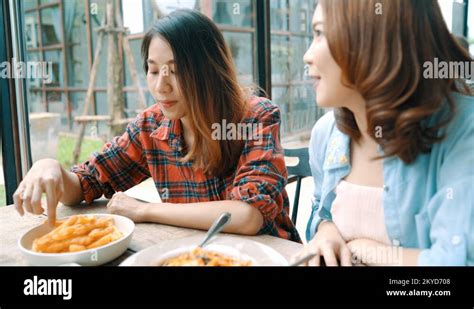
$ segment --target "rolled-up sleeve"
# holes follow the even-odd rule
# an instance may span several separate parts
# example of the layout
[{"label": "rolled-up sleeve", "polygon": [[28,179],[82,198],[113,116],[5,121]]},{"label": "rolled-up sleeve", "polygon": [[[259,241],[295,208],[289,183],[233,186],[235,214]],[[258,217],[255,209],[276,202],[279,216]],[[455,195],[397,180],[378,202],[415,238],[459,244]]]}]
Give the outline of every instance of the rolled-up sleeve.
[{"label": "rolled-up sleeve", "polygon": [[139,123],[140,120],[138,116],[135,121],[129,124],[125,132],[122,136],[116,137],[109,142],[105,144],[100,152],[92,154],[89,160],[81,164],[72,167],[71,172],[75,173],[79,178],[86,203],[89,204],[103,195],[109,199],[116,191],[124,191],[139,183],[150,176],[145,157],[144,152],[141,146]]},{"label": "rolled-up sleeve", "polygon": [[251,140],[246,140],[245,145],[240,158],[230,195],[230,200],[240,200],[254,207],[260,211],[264,219],[264,223],[258,234],[269,233],[276,229],[275,222],[275,218],[282,213],[285,197],[282,193],[287,182],[287,172],[285,164],[283,150],[279,141],[280,113],[279,108],[272,104],[264,105],[259,117],[254,123],[256,129]]}]

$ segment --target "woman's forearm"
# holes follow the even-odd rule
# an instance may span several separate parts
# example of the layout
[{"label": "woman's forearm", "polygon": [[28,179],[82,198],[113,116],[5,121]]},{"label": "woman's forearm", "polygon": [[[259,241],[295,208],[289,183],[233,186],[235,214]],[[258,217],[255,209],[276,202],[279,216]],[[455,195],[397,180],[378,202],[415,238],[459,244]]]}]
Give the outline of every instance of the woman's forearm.
[{"label": "woman's forearm", "polygon": [[255,235],[259,231],[263,224],[263,217],[259,210],[241,201],[234,201],[227,200],[223,201],[216,201],[196,203],[182,204],[165,203],[159,204],[152,203],[147,205],[143,216],[144,221],[184,227],[204,230],[208,230],[212,224],[222,213],[227,212],[231,213],[231,220],[223,231],[229,233],[249,235]]}]

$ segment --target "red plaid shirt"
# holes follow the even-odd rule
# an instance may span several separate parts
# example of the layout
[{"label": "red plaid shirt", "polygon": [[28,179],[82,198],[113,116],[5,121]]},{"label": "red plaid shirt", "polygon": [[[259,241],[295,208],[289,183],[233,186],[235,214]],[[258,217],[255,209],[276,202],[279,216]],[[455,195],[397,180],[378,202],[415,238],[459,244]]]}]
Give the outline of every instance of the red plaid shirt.
[{"label": "red plaid shirt", "polygon": [[190,203],[223,200],[240,200],[258,209],[264,217],[264,223],[258,234],[268,234],[290,240],[301,242],[298,232],[289,217],[289,204],[285,186],[287,182],[287,173],[282,149],[279,138],[280,112],[278,107],[265,98],[254,97],[250,101],[250,108],[244,123],[257,124],[259,140],[246,139],[236,170],[229,176],[224,178],[209,176],[200,169],[193,170],[192,162],[179,162],[184,156],[183,150],[184,144],[180,120],[170,120],[165,118],[158,105],[154,105],[139,114],[135,120],[129,124],[124,134],[105,144],[100,153],[94,153],[88,161],[74,167],[70,170],[78,175],[84,195],[86,203],[90,204],[95,199],[104,195],[109,199],[116,191],[124,191],[148,178],[152,177],[163,201],[173,203]]}]

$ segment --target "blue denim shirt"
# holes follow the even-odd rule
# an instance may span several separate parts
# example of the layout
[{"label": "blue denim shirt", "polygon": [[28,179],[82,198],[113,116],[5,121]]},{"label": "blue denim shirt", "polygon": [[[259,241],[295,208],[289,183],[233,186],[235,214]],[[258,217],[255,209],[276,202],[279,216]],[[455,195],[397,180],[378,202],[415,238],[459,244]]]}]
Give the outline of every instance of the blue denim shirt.
[{"label": "blue denim shirt", "polygon": [[[441,142],[434,144],[430,153],[419,155],[413,163],[407,165],[397,157],[383,158],[383,173],[384,181],[383,204],[387,232],[393,244],[408,248],[422,249],[418,261],[418,265],[474,265],[474,97],[453,93],[457,108],[455,117],[443,130],[447,137]],[[334,190],[341,179],[350,173],[350,138],[337,129],[333,112],[329,112],[320,119],[313,128],[309,148],[310,164],[315,186],[311,213],[306,232],[306,237],[309,241],[316,232],[319,223],[323,220],[331,220],[331,207],[335,197]],[[444,113],[439,112],[428,119],[430,125],[438,123]]]}]

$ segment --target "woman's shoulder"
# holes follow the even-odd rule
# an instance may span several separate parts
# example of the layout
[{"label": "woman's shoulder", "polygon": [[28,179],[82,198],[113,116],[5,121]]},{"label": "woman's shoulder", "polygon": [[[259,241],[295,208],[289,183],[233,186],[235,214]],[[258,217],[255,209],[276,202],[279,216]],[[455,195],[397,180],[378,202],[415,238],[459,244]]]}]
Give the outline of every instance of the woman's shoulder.
[{"label": "woman's shoulder", "polygon": [[[474,133],[474,96],[470,96],[455,92],[450,95],[455,107],[454,116],[448,124],[443,130],[446,136],[441,145],[446,145],[451,148],[450,144],[458,140],[460,136],[464,136],[462,139],[466,139],[464,137],[474,138],[473,131]],[[440,121],[446,116],[445,109],[433,116],[434,124]]]},{"label": "woman's shoulder", "polygon": [[455,118],[456,121],[461,122],[468,122],[472,125],[474,125],[472,121],[474,114],[474,96],[471,96],[455,92],[455,93],[452,94],[452,98],[453,98],[456,106],[457,112]]},{"label": "woman's shoulder", "polygon": [[265,97],[253,96],[252,96],[248,99],[247,103],[248,102],[249,109],[251,112],[256,113],[264,111],[272,111],[276,109],[279,109],[278,105],[274,104],[271,100]]},{"label": "woman's shoulder", "polygon": [[251,120],[251,122],[257,121],[258,122],[263,119],[267,119],[268,117],[275,118],[275,122],[280,120],[280,108],[269,99],[264,97],[252,96],[247,101],[248,110],[247,115],[247,120]]}]

